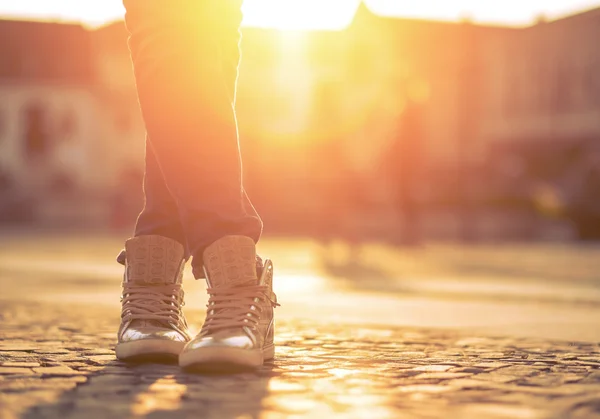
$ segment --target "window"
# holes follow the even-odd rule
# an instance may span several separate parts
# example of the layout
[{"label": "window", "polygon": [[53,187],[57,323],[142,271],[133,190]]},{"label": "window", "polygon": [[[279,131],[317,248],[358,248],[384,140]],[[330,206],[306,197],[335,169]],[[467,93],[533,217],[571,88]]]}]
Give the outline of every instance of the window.
[{"label": "window", "polygon": [[75,113],[72,109],[68,109],[70,110],[65,111],[61,118],[59,122],[58,133],[60,140],[66,140],[71,138],[75,136],[77,132],[78,124],[77,117]]},{"label": "window", "polygon": [[5,113],[3,109],[1,107],[0,109],[0,143],[2,143],[7,130],[7,118]]},{"label": "window", "polygon": [[27,158],[42,158],[46,156],[49,151],[51,141],[48,130],[46,116],[46,108],[40,103],[31,103],[23,109],[24,131],[24,145]]},{"label": "window", "polygon": [[566,71],[564,63],[560,62],[555,64],[555,79],[554,77],[555,86],[552,106],[552,110],[557,111],[564,111],[570,108],[571,106],[570,79],[568,70]]}]

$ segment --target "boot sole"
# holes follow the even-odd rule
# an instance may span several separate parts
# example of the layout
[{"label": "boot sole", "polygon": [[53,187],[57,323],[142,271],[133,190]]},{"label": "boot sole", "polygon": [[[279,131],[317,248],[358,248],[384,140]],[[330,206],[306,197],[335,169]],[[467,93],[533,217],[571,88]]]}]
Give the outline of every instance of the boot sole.
[{"label": "boot sole", "polygon": [[176,363],[179,355],[187,343],[156,339],[141,340],[116,344],[115,351],[117,359],[127,362],[142,363]]},{"label": "boot sole", "polygon": [[262,366],[264,362],[274,358],[274,345],[272,344],[260,350],[256,349],[252,350],[236,348],[220,347],[212,347],[202,348],[180,354],[179,359],[179,365],[187,371],[194,372],[223,373],[253,370]]}]

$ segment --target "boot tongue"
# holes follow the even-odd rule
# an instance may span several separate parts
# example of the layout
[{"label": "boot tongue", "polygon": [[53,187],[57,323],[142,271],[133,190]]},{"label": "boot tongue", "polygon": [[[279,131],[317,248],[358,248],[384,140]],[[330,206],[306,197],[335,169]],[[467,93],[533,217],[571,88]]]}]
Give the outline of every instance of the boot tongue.
[{"label": "boot tongue", "polygon": [[148,286],[159,286],[173,284],[177,284],[182,282],[182,272],[184,260],[184,253],[183,246],[177,242],[160,236],[145,236],[142,238],[134,238],[127,241],[125,245],[125,251],[127,263],[127,273],[126,282],[134,284]]},{"label": "boot tongue", "polygon": [[243,236],[227,236],[215,242],[204,251],[203,258],[204,266],[207,275],[209,286],[215,288],[224,288],[251,286],[258,285],[256,250],[254,241],[251,238]]},{"label": "boot tongue", "polygon": [[[125,282],[132,285],[137,285],[151,288],[168,285],[181,284],[183,275],[184,257],[184,249],[180,243],[161,236],[144,236],[133,238],[126,241],[124,251],[126,270]],[[139,328],[150,327],[169,327],[169,325],[157,320],[133,320],[132,325]],[[147,299],[146,304],[151,305],[161,305],[158,301]]]}]

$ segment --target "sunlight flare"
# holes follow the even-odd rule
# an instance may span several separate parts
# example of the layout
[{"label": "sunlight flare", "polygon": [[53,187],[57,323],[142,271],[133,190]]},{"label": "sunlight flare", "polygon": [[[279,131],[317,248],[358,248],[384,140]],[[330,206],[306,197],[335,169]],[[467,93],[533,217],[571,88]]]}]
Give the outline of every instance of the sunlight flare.
[{"label": "sunlight flare", "polygon": [[244,24],[250,26],[266,27],[289,30],[331,29],[330,30],[340,29],[346,26],[352,21],[358,2],[357,0],[329,0],[325,1],[317,0],[246,0],[244,4]]}]

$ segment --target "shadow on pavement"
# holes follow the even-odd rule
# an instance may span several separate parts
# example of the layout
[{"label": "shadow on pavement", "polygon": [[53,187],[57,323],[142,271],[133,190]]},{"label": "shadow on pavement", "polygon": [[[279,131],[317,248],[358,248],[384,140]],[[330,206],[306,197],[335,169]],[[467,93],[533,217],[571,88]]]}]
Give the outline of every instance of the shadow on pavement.
[{"label": "shadow on pavement", "polygon": [[0,328],[0,417],[39,418],[189,418],[256,419],[266,417],[308,417],[312,418],[353,417],[367,418],[442,417],[467,419],[524,417],[545,419],[598,417],[600,349],[598,343],[549,341],[525,338],[472,336],[457,332],[420,329],[351,326],[342,322],[317,323],[298,319],[280,322],[276,339],[276,362],[252,373],[218,376],[187,374],[174,365],[127,365],[114,359],[114,323],[105,308],[91,306],[86,310],[73,306],[14,303],[0,301]]},{"label": "shadow on pavement", "polygon": [[319,264],[325,274],[333,280],[336,284],[346,288],[362,291],[380,291],[389,289],[393,283],[393,292],[409,292],[408,288],[404,289],[401,284],[401,280],[393,277],[382,269],[374,265],[367,265],[361,255],[361,250],[360,246],[356,245],[347,249],[348,254],[344,257],[337,257],[329,249],[325,248],[319,256]]},{"label": "shadow on pavement", "polygon": [[260,416],[263,406],[263,400],[266,396],[273,366],[269,364],[257,372],[233,375],[207,375],[187,374],[176,365],[147,364],[143,365],[128,365],[117,361],[87,376],[87,381],[80,384],[72,390],[64,393],[56,401],[34,406],[22,415],[22,419],[57,418],[118,418],[135,417],[158,418],[183,418],[194,417],[232,419],[239,418],[255,419]]},{"label": "shadow on pavement", "polygon": [[[274,364],[268,364],[255,372],[233,375],[202,375],[185,373],[176,365],[148,364],[127,364],[116,360],[113,352],[117,319],[112,308],[98,305],[54,304],[0,300],[0,417],[32,419],[36,418],[126,418],[130,417],[173,418],[195,417],[229,419],[239,418],[256,419],[262,414],[272,378],[277,375]],[[188,317],[192,323],[199,323],[203,313],[193,311]]]}]

